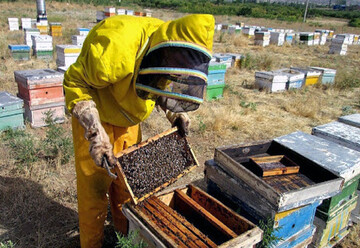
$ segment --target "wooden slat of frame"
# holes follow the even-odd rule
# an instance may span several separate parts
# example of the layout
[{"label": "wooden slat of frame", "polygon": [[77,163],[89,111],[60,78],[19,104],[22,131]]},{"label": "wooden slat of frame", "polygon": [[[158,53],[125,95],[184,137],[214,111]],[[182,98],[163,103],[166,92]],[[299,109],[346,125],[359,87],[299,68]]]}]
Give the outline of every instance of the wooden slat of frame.
[{"label": "wooden slat of frame", "polygon": [[238,235],[242,234],[255,226],[250,222],[232,210],[223,205],[221,202],[214,198],[209,195],[207,195],[200,189],[192,185],[189,185],[190,192],[191,198],[199,204],[218,219],[232,230]]},{"label": "wooden slat of frame", "polygon": [[189,231],[188,229],[179,227],[180,226],[176,224],[171,222],[167,217],[162,209],[158,209],[151,205],[150,202],[146,201],[145,203],[144,201],[144,206],[148,211],[154,215],[156,219],[157,219],[165,225],[165,227],[177,237],[188,247],[193,248],[197,248],[198,246],[190,239],[189,235]]},{"label": "wooden slat of frame", "polygon": [[238,235],[219,220],[211,214],[200,205],[183,192],[179,190],[176,190],[176,195],[187,205],[192,209],[195,211],[208,221],[218,230],[225,235],[230,238],[234,238],[238,236]]},{"label": "wooden slat of frame", "polygon": [[[151,212],[147,209],[144,207],[139,208],[139,209],[151,222],[155,224],[156,228],[158,228],[162,230],[160,231],[164,233],[169,237],[162,237],[166,239],[163,239],[166,243],[171,244],[173,240],[176,243],[177,247],[187,247],[180,239],[169,230],[165,224]],[[169,243],[169,239],[171,240]]]},{"label": "wooden slat of frame", "polygon": [[180,226],[181,225],[182,225],[190,231],[192,232],[190,235],[191,238],[194,239],[199,247],[217,247],[217,245],[210,239],[195,227],[183,217],[176,212],[176,211],[169,207],[156,197],[153,197],[148,200],[152,205],[158,209],[162,209],[168,213],[170,221],[173,222],[178,222]]}]

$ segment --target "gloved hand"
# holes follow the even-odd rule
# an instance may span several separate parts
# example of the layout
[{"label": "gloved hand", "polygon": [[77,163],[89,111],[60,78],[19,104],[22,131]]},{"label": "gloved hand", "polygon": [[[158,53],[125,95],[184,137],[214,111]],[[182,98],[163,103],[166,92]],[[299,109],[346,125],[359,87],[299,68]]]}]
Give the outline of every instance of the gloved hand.
[{"label": "gloved hand", "polygon": [[112,167],[116,164],[116,159],[113,153],[113,147],[107,134],[101,123],[98,111],[95,104],[91,99],[87,101],[81,101],[76,104],[73,109],[72,113],[75,118],[77,118],[82,127],[85,129],[85,139],[90,142],[89,152],[94,161],[97,166],[103,167],[103,157],[105,156],[109,163],[109,166]]},{"label": "gloved hand", "polygon": [[166,110],[166,116],[167,118],[170,122],[173,128],[174,126],[178,127],[178,131],[181,136],[185,136],[188,135],[189,131],[190,123],[190,119],[187,113],[175,113],[168,110]]}]

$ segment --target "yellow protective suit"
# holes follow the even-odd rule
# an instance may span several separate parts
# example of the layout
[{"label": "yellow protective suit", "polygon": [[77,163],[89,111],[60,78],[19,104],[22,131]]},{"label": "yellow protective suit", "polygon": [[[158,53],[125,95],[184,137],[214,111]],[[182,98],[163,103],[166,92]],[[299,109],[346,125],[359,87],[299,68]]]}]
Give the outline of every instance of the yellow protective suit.
[{"label": "yellow protective suit", "polygon": [[[106,19],[98,24],[89,32],[77,61],[66,72],[64,78],[64,88],[67,107],[70,113],[77,102],[87,100],[93,100],[99,112],[100,118],[114,148],[115,155],[123,149],[140,142],[141,138],[139,123],[147,118],[153,110],[155,104],[154,100],[144,100],[138,97],[136,93],[135,84],[141,62],[151,48],[155,48],[164,43],[177,42],[180,46],[189,45],[199,50],[210,53],[212,49],[212,44],[214,29],[214,18],[209,15],[191,15],[174,21],[164,22],[155,18],[126,16],[116,16]],[[77,189],[81,248],[101,247],[103,236],[103,227],[107,212],[108,201],[106,195],[107,191],[109,194],[111,207],[115,228],[125,234],[127,230],[127,222],[121,212],[121,206],[129,197],[128,193],[119,180],[114,181],[107,175],[106,170],[95,165],[89,153],[89,143],[84,137],[84,130],[74,117],[72,122],[77,180]]]}]

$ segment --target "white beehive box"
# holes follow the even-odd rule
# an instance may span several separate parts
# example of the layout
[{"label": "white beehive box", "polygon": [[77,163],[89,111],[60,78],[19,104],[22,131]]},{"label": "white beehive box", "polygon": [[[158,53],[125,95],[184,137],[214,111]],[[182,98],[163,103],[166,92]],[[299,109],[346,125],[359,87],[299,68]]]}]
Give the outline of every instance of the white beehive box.
[{"label": "white beehive box", "polygon": [[19,30],[19,19],[17,18],[8,18],[9,29],[10,31],[14,31]]}]

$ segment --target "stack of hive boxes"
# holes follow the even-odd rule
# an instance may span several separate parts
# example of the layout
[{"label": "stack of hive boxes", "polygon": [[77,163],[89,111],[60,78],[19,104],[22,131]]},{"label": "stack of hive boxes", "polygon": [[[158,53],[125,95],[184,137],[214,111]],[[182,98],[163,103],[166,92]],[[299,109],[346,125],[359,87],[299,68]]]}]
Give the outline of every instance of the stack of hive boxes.
[{"label": "stack of hive boxes", "polygon": [[229,34],[240,34],[241,32],[241,27],[237,25],[230,25],[228,31]]},{"label": "stack of hive boxes", "polygon": [[298,89],[302,87],[304,82],[305,74],[302,72],[293,69],[283,68],[285,69],[280,69],[273,72],[278,73],[284,75],[287,77],[286,88],[287,90],[292,89]]},{"label": "stack of hive boxes", "polygon": [[53,118],[55,122],[59,123],[64,121],[65,110],[64,107],[63,81],[63,74],[51,69],[39,69],[37,70],[33,70],[15,71],[14,74],[18,87],[18,96],[24,100],[25,113],[25,117],[30,123],[32,127],[41,127],[46,125],[45,120],[46,114],[51,112]]},{"label": "stack of hive boxes", "polygon": [[320,41],[319,45],[325,45],[327,40],[328,35],[329,34],[324,32],[320,33],[322,32],[316,32],[319,33],[320,37]]},{"label": "stack of hive boxes", "polygon": [[334,84],[335,82],[336,70],[334,69],[319,67],[309,67],[312,69],[321,73],[320,82],[323,84]]},{"label": "stack of hive boxes", "polygon": [[26,28],[30,28],[32,27],[31,22],[31,18],[21,18],[21,26],[23,30]]},{"label": "stack of hive boxes", "polygon": [[313,42],[313,45],[320,45],[320,33],[316,32],[312,34],[314,34]]},{"label": "stack of hive boxes", "polygon": [[313,45],[314,37],[314,33],[310,32],[301,32],[300,35],[299,40],[300,38],[300,44],[305,44],[309,46],[312,46]]},{"label": "stack of hive boxes", "polygon": [[27,45],[9,45],[10,52],[12,56],[15,60],[29,60],[30,58],[30,47]]},{"label": "stack of hive boxes", "polygon": [[134,11],[132,10],[128,10],[128,8],[126,11],[126,15],[130,15],[130,16],[134,15]]},{"label": "stack of hive boxes", "polygon": [[[360,131],[360,114],[354,114],[345,116],[339,118],[338,121],[354,127],[358,129],[356,131],[357,133],[359,129]],[[357,193],[358,199],[356,207],[354,211],[352,211],[351,216],[351,220],[359,225],[360,223],[360,181],[357,189]],[[356,139],[360,136],[352,136]],[[357,144],[359,144],[359,142],[357,139]],[[358,149],[357,149],[358,151],[360,150]]]},{"label": "stack of hive boxes", "polygon": [[273,44],[277,46],[282,46],[284,44],[285,38],[285,33],[281,32],[270,32],[270,44]]},{"label": "stack of hive boxes", "polygon": [[97,11],[96,14],[96,22],[99,22],[103,20],[104,18],[105,20],[105,15],[104,11]]},{"label": "stack of hive boxes", "polygon": [[224,53],[215,53],[214,55],[213,53],[213,58],[215,58],[217,63],[225,64],[227,69],[231,67],[232,67],[232,62],[233,58],[232,55],[231,55]]},{"label": "stack of hive boxes", "polygon": [[303,84],[305,86],[317,84],[320,80],[321,72],[310,68],[309,68],[291,67],[291,69],[299,71],[305,74],[305,76]]},{"label": "stack of hive boxes", "polygon": [[59,69],[60,67],[60,70],[66,71],[71,64],[75,63],[81,51],[81,46],[73,45],[57,45],[56,48],[57,58],[56,62]]},{"label": "stack of hive boxes", "polygon": [[286,75],[277,72],[269,71],[270,72],[265,71],[261,71],[259,72],[255,72],[255,86],[257,89],[264,90],[268,92],[272,92],[285,91],[288,78]]},{"label": "stack of hive boxes", "polygon": [[333,38],[332,38],[330,47],[329,54],[333,54],[346,55],[347,51],[348,44],[350,44],[349,36],[344,34],[340,34]]},{"label": "stack of hive boxes", "polygon": [[[271,247],[284,248],[306,247],[311,243],[315,230],[314,221],[316,209],[323,200],[332,196],[339,192],[343,183],[343,179],[322,167],[314,161],[284,146],[275,139],[271,141],[261,141],[253,143],[226,146],[215,149],[214,159],[205,162],[205,174],[208,184],[208,192],[220,200],[224,198],[228,200],[233,207],[239,211],[241,215],[256,223],[263,221],[270,227],[274,229],[273,235],[279,239]],[[297,144],[302,145],[299,141]]]},{"label": "stack of hive boxes", "polygon": [[120,8],[118,9],[117,10],[117,15],[126,15],[126,9]]},{"label": "stack of hive boxes", "polygon": [[35,28],[25,28],[24,31],[24,43],[29,46],[31,47],[33,46],[32,39],[31,37],[33,36],[40,35],[40,30]]},{"label": "stack of hive boxes", "polygon": [[286,32],[285,35],[285,42],[290,45],[293,43],[294,37],[295,34],[292,32]]},{"label": "stack of hive boxes", "polygon": [[221,98],[223,96],[223,92],[225,85],[225,78],[226,68],[227,70],[226,64],[222,64],[217,62],[210,62],[208,70],[208,78],[206,92],[206,99],[209,100]]},{"label": "stack of hive boxes", "polygon": [[87,36],[90,30],[89,28],[77,28],[78,35],[85,36]]},{"label": "stack of hive boxes", "polygon": [[[360,171],[360,152],[351,149],[330,140],[327,138],[340,137],[346,132],[350,130],[348,129],[345,131],[340,128],[338,123],[332,123],[328,126],[326,125],[317,127],[313,129],[313,135],[305,134],[299,132],[284,136],[275,141],[310,160],[314,161],[323,168],[331,172],[344,180],[344,182],[340,192],[323,201],[323,202],[316,210],[314,223],[317,229],[313,240],[311,246],[317,248],[332,247],[342,239],[349,232],[348,227],[348,223],[351,211],[355,209],[357,201],[357,197],[356,188],[358,187]],[[346,138],[354,140],[355,134],[348,133]],[[360,131],[356,131],[358,135]]]},{"label": "stack of hive boxes", "polygon": [[59,37],[57,36],[62,36],[62,25],[61,23],[57,23],[53,22],[51,23],[50,24],[50,34],[53,38],[55,36]]},{"label": "stack of hive boxes", "polygon": [[270,32],[266,31],[256,31],[255,33],[255,37],[254,44],[260,46],[266,47],[267,46],[270,44]]},{"label": "stack of hive boxes", "polygon": [[255,35],[255,27],[252,27],[246,26],[242,28],[242,34],[243,34],[247,37],[249,38]]},{"label": "stack of hive boxes", "polygon": [[19,22],[18,18],[8,18],[9,29],[10,31],[14,31],[19,30]]},{"label": "stack of hive boxes", "polygon": [[114,7],[105,7],[104,12],[104,14],[105,18],[109,17],[117,15],[116,14],[116,8]]},{"label": "stack of hive boxes", "polygon": [[73,45],[82,46],[90,30],[91,29],[85,28],[78,28],[77,31],[78,31],[78,35],[74,35],[71,37],[72,41],[72,43]]},{"label": "stack of hive boxes", "polygon": [[48,25],[47,21],[46,24],[43,20],[43,22],[39,22],[36,24],[36,28],[39,29],[40,33],[40,34],[45,35],[49,34],[48,33]]},{"label": "stack of hive boxes", "polygon": [[52,59],[53,55],[53,51],[52,36],[48,35],[34,35],[36,36],[31,36],[32,40],[32,46],[33,52],[36,57],[36,58],[45,59]]},{"label": "stack of hive boxes", "polygon": [[24,122],[23,115],[24,111],[23,104],[23,100],[7,92],[3,91],[1,92],[0,93],[0,130],[4,130],[8,128],[20,128],[24,127]]},{"label": "stack of hive boxes", "polygon": [[241,66],[241,60],[244,56],[242,54],[234,53],[227,53],[228,56],[229,54],[232,58],[232,60],[231,67],[233,67],[240,68]]}]

